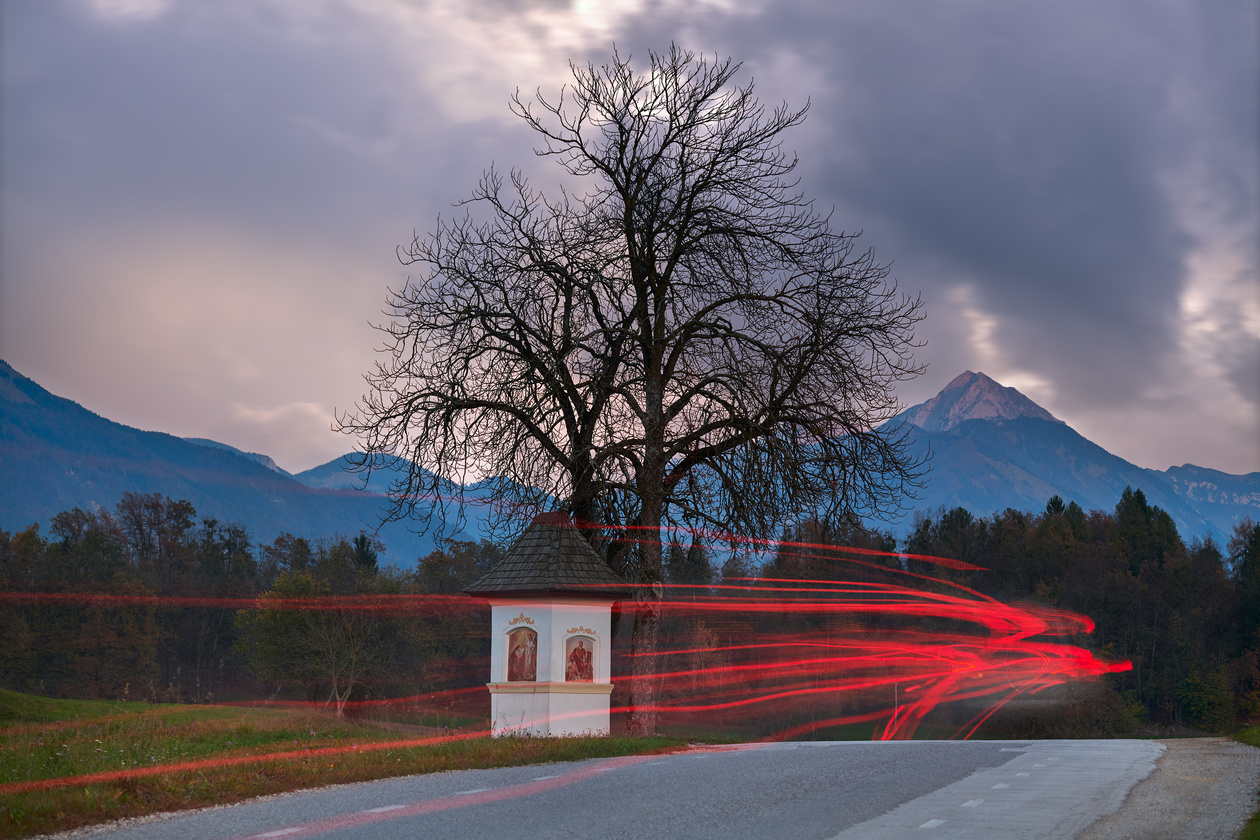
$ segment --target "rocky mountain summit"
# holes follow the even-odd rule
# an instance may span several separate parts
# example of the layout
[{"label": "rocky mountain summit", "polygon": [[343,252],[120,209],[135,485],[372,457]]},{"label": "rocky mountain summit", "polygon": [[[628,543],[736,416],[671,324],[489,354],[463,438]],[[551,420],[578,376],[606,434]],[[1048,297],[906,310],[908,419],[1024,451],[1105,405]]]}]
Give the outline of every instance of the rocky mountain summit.
[{"label": "rocky mountain summit", "polygon": [[967,420],[1011,420],[1023,417],[1032,417],[1058,423],[1063,422],[1014,388],[1001,385],[983,373],[967,371],[954,379],[936,396],[901,413],[896,419],[910,423],[926,431],[937,432],[947,431]]},{"label": "rocky mountain summit", "polygon": [[928,464],[929,470],[904,513],[889,523],[897,533],[906,531],[915,512],[962,507],[981,517],[1007,509],[1040,511],[1052,494],[1081,505],[1086,510],[1111,510],[1126,487],[1143,491],[1150,502],[1168,511],[1184,536],[1211,535],[1221,543],[1228,539],[1234,524],[1244,517],[1260,517],[1260,473],[1232,475],[1191,465],[1160,471],[1139,467],[1097,446],[1013,387],[1004,386],[982,373],[968,371],[955,378],[936,396],[897,415],[888,424],[906,426],[910,451]]}]

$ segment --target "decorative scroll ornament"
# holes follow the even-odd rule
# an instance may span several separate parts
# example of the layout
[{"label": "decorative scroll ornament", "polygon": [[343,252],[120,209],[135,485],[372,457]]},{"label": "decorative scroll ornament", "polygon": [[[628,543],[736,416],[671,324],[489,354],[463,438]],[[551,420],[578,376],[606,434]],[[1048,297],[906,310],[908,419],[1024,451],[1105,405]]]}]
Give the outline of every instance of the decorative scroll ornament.
[{"label": "decorative scroll ornament", "polygon": [[526,616],[522,612],[518,617],[514,618],[509,621],[509,626],[511,626],[523,623],[531,625],[535,624],[534,620]]},{"label": "decorative scroll ornament", "polygon": [[589,628],[581,626],[576,627],[572,627],[565,631],[566,634],[584,633],[593,637],[597,636],[596,632]]}]

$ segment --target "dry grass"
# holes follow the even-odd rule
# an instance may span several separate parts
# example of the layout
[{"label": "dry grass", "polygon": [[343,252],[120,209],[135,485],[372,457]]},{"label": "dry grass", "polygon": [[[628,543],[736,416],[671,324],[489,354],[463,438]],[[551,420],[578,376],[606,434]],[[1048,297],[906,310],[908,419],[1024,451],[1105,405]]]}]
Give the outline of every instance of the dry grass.
[{"label": "dry grass", "polygon": [[437,771],[517,765],[657,751],[681,745],[681,739],[579,738],[549,739],[528,738],[490,739],[481,734],[421,735],[391,731],[365,721],[348,721],[307,711],[214,706],[157,705],[95,701],[59,701],[0,691],[0,837],[21,837],[151,813],[233,802],[256,796],[318,786]]}]

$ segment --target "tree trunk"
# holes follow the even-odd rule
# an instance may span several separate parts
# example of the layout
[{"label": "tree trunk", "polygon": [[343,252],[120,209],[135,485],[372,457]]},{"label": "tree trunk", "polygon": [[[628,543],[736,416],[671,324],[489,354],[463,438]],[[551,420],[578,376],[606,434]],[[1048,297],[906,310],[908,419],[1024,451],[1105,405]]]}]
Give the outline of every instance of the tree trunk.
[{"label": "tree trunk", "polygon": [[[663,434],[662,388],[658,377],[649,375],[646,390],[645,451],[639,481],[641,505],[639,521],[642,528],[637,535],[639,550],[639,585],[636,590],[636,610],[631,642],[630,710],[626,726],[627,734],[633,736],[655,735],[659,695],[659,633],[663,609],[664,589],[662,582],[662,549],[661,528],[664,505],[664,482],[665,464]],[[648,371],[659,370],[659,354],[648,354]]]},{"label": "tree trunk", "polygon": [[635,617],[631,640],[631,663],[629,713],[626,724],[626,734],[632,736],[647,736],[656,734],[659,660],[657,655],[664,585],[658,580],[648,585],[642,585],[636,590]]}]

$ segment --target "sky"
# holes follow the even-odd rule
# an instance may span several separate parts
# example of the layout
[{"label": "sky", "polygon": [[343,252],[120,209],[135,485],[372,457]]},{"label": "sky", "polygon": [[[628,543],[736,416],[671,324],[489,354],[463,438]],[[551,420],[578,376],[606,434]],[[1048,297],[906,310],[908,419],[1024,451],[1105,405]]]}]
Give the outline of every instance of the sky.
[{"label": "sky", "polygon": [[1260,470],[1260,15],[1255,0],[1065,0],[1030,4],[996,0],[39,0],[0,0],[0,357],[49,390],[130,427],[212,439],[270,456],[293,473],[350,452],[355,441],[330,430],[335,412],[354,408],[376,354],[387,289],[407,281],[395,249],[451,213],[489,165],[520,168],[544,191],[559,183],[556,165],[533,156],[535,140],[506,104],[515,89],[556,95],[574,63],[603,63],[617,49],[639,60],[670,45],[737,60],[765,103],[812,104],[808,120],[786,137],[806,193],[891,268],[902,290],[923,297],[927,316],[918,332],[927,373],[897,391],[906,406],[927,400],[964,370],[980,371],[1024,393],[1092,441],[1138,465],[1159,469],[1188,462],[1237,474]]}]

